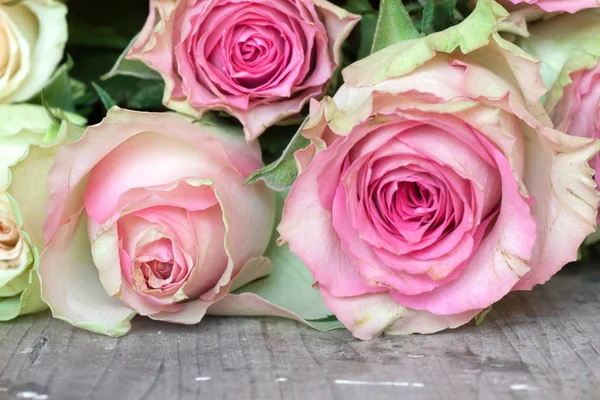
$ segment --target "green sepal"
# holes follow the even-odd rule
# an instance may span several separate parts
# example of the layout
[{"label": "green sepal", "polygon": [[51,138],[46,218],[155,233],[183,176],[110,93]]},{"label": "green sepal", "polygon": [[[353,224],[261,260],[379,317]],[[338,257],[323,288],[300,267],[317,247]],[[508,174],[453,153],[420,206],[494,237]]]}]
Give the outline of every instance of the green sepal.
[{"label": "green sepal", "polygon": [[387,47],[405,40],[415,39],[421,36],[415,27],[409,14],[400,0],[381,0],[379,15],[377,23],[371,52],[374,53]]},{"label": "green sepal", "polygon": [[309,140],[302,136],[302,129],[306,120],[300,127],[279,159],[268,165],[252,173],[246,180],[246,184],[252,184],[263,180],[272,190],[279,191],[285,190],[291,187],[298,175],[298,171],[294,155],[296,151],[306,148],[310,144]]}]

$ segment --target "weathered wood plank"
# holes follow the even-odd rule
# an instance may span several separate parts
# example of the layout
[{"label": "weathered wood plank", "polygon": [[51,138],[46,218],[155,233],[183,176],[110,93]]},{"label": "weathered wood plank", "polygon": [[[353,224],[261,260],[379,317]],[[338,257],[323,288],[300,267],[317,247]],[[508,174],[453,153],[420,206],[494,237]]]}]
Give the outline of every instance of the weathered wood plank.
[{"label": "weathered wood plank", "polygon": [[481,327],[470,326],[432,336],[384,337],[367,342],[357,341],[346,331],[321,333],[290,321],[265,318],[208,318],[198,326],[179,326],[160,323],[141,318],[134,321],[134,330],[124,338],[112,339],[72,328],[65,323],[52,319],[48,313],[22,318],[12,323],[0,324],[0,399],[36,398],[42,400],[240,399],[391,399],[416,397],[426,399],[600,399],[600,273],[589,266],[573,268],[532,293],[514,293],[495,307]]}]

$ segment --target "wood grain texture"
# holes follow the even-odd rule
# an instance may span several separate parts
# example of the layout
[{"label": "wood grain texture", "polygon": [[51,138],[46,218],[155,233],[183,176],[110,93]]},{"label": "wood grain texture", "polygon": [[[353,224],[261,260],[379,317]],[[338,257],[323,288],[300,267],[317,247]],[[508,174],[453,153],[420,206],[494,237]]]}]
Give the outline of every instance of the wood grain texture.
[{"label": "wood grain texture", "polygon": [[496,305],[481,327],[473,325],[431,336],[383,337],[367,342],[356,341],[347,331],[321,333],[291,321],[266,318],[208,318],[197,326],[176,326],[138,318],[131,333],[124,338],[112,339],[76,329],[44,313],[0,325],[0,399],[76,400],[253,399],[468,399],[600,399],[600,273],[591,265],[574,267],[530,293],[515,293]]}]

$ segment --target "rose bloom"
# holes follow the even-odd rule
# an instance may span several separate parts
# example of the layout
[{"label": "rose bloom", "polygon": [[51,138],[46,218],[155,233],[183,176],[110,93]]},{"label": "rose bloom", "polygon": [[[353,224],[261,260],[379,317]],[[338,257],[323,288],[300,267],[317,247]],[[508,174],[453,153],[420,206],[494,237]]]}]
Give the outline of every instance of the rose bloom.
[{"label": "rose bloom", "polygon": [[[542,75],[547,86],[551,88],[546,103],[546,107],[557,129],[572,135],[600,139],[600,9],[585,10],[573,15],[562,15],[546,22],[534,24],[530,29],[530,37],[522,39],[517,43],[531,54],[542,60]],[[595,176],[596,182],[600,183],[600,158],[598,154],[591,163],[597,172]],[[560,38],[556,33],[560,31]]]},{"label": "rose bloom", "polygon": [[324,0],[194,0],[188,1],[152,0],[148,20],[129,53],[128,58],[141,60],[162,75],[166,83],[164,102],[167,107],[191,115],[200,116],[209,109],[226,111],[240,120],[243,125],[247,139],[255,139],[267,128],[289,116],[296,114],[310,98],[323,94],[340,62],[342,44],[360,18]]},{"label": "rose bloom", "polygon": [[[508,14],[494,2],[480,1],[474,13],[461,25],[425,38],[403,42],[374,54],[344,69],[345,83],[335,97],[314,105],[303,134],[314,143],[296,155],[302,170],[287,199],[279,232],[310,270],[327,305],[357,338],[368,339],[380,334],[428,333],[461,326],[513,290],[526,290],[546,281],[568,262],[576,259],[578,248],[588,233],[594,231],[599,197],[587,162],[600,148],[596,141],[566,135],[554,129],[539,100],[545,91],[536,61],[493,31]],[[474,34],[473,26],[487,26],[488,31]],[[455,49],[459,42],[464,46],[462,52]],[[469,32],[469,42],[460,32]]]},{"label": "rose bloom", "polygon": [[63,56],[63,52],[68,36],[66,19],[67,9],[65,5],[57,1],[49,0],[25,0],[15,5],[0,5],[0,103],[19,102],[27,100],[41,91]]},{"label": "rose bloom", "polygon": [[[35,270],[39,261],[39,254],[44,248],[42,225],[45,218],[45,208],[49,195],[46,186],[46,178],[58,149],[63,143],[78,139],[84,130],[65,120],[60,124],[54,124],[43,107],[30,105],[0,105],[0,321],[10,320],[20,315],[36,312],[46,308],[40,297],[39,279]],[[82,124],[86,121],[77,115],[63,115],[74,123]]]},{"label": "rose bloom", "polygon": [[584,9],[600,7],[598,0],[501,0],[498,2],[510,10],[517,8],[525,7],[530,5],[537,6],[541,9],[547,12],[563,12],[574,13]]},{"label": "rose bloom", "polygon": [[244,186],[245,177],[261,166],[260,148],[246,144],[239,128],[205,121],[195,124],[178,115],[127,111],[114,107],[100,124],[88,128],[82,139],[60,149],[48,177],[50,196],[44,232],[47,248],[41,256],[39,271],[42,282],[42,295],[56,317],[83,328],[113,336],[124,335],[130,328],[129,320],[137,313],[159,320],[187,324],[199,323],[210,306],[225,297],[229,291],[267,273],[271,262],[261,257],[268,244],[274,220],[274,195],[263,184]]}]

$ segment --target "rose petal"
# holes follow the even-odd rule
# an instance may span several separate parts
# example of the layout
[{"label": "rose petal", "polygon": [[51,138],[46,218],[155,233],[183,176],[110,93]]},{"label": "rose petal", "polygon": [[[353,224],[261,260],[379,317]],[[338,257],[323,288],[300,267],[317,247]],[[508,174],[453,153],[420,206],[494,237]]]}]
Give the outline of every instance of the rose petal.
[{"label": "rose petal", "polygon": [[436,315],[426,311],[417,311],[403,306],[387,293],[377,293],[351,297],[335,297],[325,288],[321,287],[320,290],[327,307],[333,311],[338,319],[359,339],[368,340],[382,334],[399,335],[418,333],[425,334],[434,333],[449,328],[454,329],[467,323],[478,314],[481,310],[472,310],[456,315]]},{"label": "rose petal", "polygon": [[39,270],[41,281],[42,297],[50,306],[54,317],[68,322],[75,326],[95,332],[117,337],[126,334],[131,327],[130,322],[135,313],[116,299],[108,295],[97,278],[98,272],[92,259],[91,252],[86,230],[86,220],[85,215],[80,215],[58,229],[53,239],[41,256]]}]

